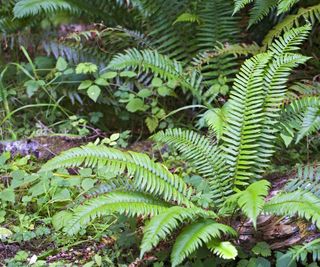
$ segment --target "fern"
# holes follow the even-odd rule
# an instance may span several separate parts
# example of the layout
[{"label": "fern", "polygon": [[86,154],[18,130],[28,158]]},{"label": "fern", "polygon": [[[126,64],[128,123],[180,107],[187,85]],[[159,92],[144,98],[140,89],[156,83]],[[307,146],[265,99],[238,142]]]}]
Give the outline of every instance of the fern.
[{"label": "fern", "polygon": [[123,54],[119,54],[114,57],[109,64],[107,68],[113,70],[121,70],[129,68],[143,72],[151,72],[155,75],[167,80],[174,80],[179,82],[182,88],[190,91],[195,96],[200,100],[199,90],[197,84],[200,84],[202,77],[194,73],[194,76],[190,79],[184,71],[181,63],[175,60],[171,60],[168,56],[161,55],[156,51],[150,50],[148,49],[140,51],[136,49],[129,49]]},{"label": "fern", "polygon": [[295,25],[299,25],[299,21],[302,17],[303,18],[307,21],[311,22],[313,24],[320,19],[320,4],[306,8],[300,8],[297,14],[292,15],[288,15],[285,19],[276,25],[265,37],[262,43],[266,46],[270,45],[272,43],[273,39],[279,36],[284,32],[289,30],[290,29]]},{"label": "fern", "polygon": [[114,214],[112,213],[124,214],[128,216],[147,215],[154,215],[164,211],[169,207],[167,203],[157,200],[150,196],[141,193],[135,192],[128,192],[114,191],[116,192],[111,192],[104,196],[100,196],[96,198],[92,199],[88,201],[84,204],[79,206],[74,210],[72,219],[65,228],[64,231],[70,235],[77,233],[80,229],[96,218],[99,217]]},{"label": "fern", "polygon": [[286,184],[284,188],[285,192],[293,192],[297,190],[309,191],[318,197],[320,197],[320,166],[316,165],[312,166],[313,165],[308,165],[304,166],[299,164],[297,173],[295,177],[295,178],[289,180]]},{"label": "fern", "polygon": [[227,176],[222,175],[222,173],[225,169],[225,163],[223,159],[223,156],[217,146],[211,144],[210,140],[192,131],[177,129],[169,129],[164,132],[159,132],[152,137],[156,142],[167,144],[177,149],[186,160],[191,163],[196,170],[205,178],[209,179],[214,198],[214,202],[218,205],[222,203],[227,195],[231,194],[232,190]]},{"label": "fern", "polygon": [[193,221],[201,217],[209,217],[213,218],[217,216],[212,212],[196,208],[190,209],[175,206],[170,208],[162,213],[158,215],[153,217],[144,229],[144,234],[143,239],[141,245],[141,258],[145,252],[149,251],[159,243],[162,239],[166,239],[168,235],[176,229],[183,223]]},{"label": "fern", "polygon": [[278,6],[278,14],[279,14],[289,11],[296,3],[300,1],[301,0],[281,0]]},{"label": "fern", "polygon": [[287,106],[283,108],[282,115],[282,122],[280,128],[281,132],[286,135],[293,136],[296,132],[296,144],[305,137],[316,132],[320,129],[320,98],[311,96],[307,96],[299,99],[294,100]]},{"label": "fern", "polygon": [[132,176],[135,178],[133,181],[135,187],[140,190],[156,195],[162,196],[165,200],[169,201],[171,200],[191,206],[193,204],[189,201],[187,196],[189,195],[187,187],[183,180],[179,177],[170,173],[165,166],[154,162],[146,155],[133,152],[123,152],[112,148],[108,148],[104,146],[94,146],[89,144],[89,145],[79,148],[75,148],[62,153],[61,155],[49,161],[42,166],[42,171],[46,171],[55,169],[82,166],[93,167],[106,166],[111,173],[118,174],[125,174],[129,177]]},{"label": "fern", "polygon": [[220,258],[227,259],[235,259],[238,254],[237,250],[230,242],[226,241],[211,240],[207,245],[207,246],[213,253],[217,254]]},{"label": "fern", "polygon": [[262,181],[255,182],[249,185],[246,189],[235,194],[228,198],[227,202],[228,204],[236,202],[241,209],[244,214],[253,221],[254,226],[256,229],[256,224],[257,218],[263,209],[265,197],[268,195],[270,184],[267,180],[260,180]]},{"label": "fern", "polygon": [[172,266],[176,266],[183,262],[183,260],[202,245],[208,243],[211,239],[216,238],[220,238],[222,234],[228,234],[234,236],[237,234],[231,227],[221,224],[215,222],[211,220],[204,220],[192,224],[184,228],[177,238],[172,250],[171,257]]},{"label": "fern", "polygon": [[293,192],[287,193],[282,193],[275,196],[270,201],[265,204],[264,209],[265,212],[277,215],[288,216],[293,216],[297,215],[301,218],[312,221],[320,229],[320,199],[313,194],[302,190],[298,190]]},{"label": "fern", "polygon": [[[229,121],[222,139],[224,142],[222,148],[227,155],[227,162],[230,166],[229,172],[232,174],[235,186],[240,186],[247,185],[249,179],[261,177],[261,172],[267,165],[273,152],[273,148],[275,137],[274,125],[279,121],[277,119],[280,115],[280,105],[285,96],[287,90],[285,84],[291,69],[295,67],[300,63],[304,63],[308,58],[298,54],[288,53],[288,51],[292,51],[297,49],[296,45],[304,40],[306,33],[310,30],[310,26],[306,26],[300,29],[288,32],[285,37],[274,43],[268,52],[260,54],[245,62],[235,80],[234,86],[230,94],[230,108],[228,113]],[[301,32],[305,34],[298,35],[297,32]]]},{"label": "fern", "polygon": [[274,9],[277,5],[278,4],[278,0],[256,0],[253,7],[250,12],[250,16],[249,23],[248,27],[250,27],[262,20],[264,17],[268,15],[270,11]]},{"label": "fern", "polygon": [[67,1],[63,0],[44,0],[46,1],[40,0],[21,0],[16,3],[16,4],[14,8],[14,13],[15,17],[20,18],[26,17],[29,16],[34,16],[39,14],[43,11],[47,13],[64,10],[71,12],[78,12],[79,10],[74,6]]}]

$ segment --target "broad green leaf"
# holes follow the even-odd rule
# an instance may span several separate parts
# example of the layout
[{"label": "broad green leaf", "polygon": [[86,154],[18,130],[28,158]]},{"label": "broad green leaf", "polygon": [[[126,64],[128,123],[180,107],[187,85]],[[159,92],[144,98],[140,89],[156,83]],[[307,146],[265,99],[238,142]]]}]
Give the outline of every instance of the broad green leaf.
[{"label": "broad green leaf", "polygon": [[81,187],[86,191],[87,191],[92,188],[93,188],[96,181],[95,179],[87,178],[83,180],[81,184]]},{"label": "broad green leaf", "polygon": [[145,121],[148,128],[150,132],[151,133],[155,131],[159,124],[159,121],[157,117],[151,116],[153,117],[147,117]]},{"label": "broad green leaf", "polygon": [[66,69],[68,65],[65,59],[61,57],[59,57],[56,63],[56,68],[57,70],[62,72],[62,71],[66,70]]},{"label": "broad green leaf", "polygon": [[57,231],[65,227],[72,218],[72,213],[68,211],[61,211],[57,213],[52,217],[52,224],[55,230]]},{"label": "broad green leaf", "polygon": [[3,239],[5,239],[9,237],[13,234],[9,229],[2,227],[0,227],[0,240]]},{"label": "broad green leaf", "polygon": [[92,85],[94,83],[90,80],[84,80],[86,81],[82,81],[79,86],[78,88],[79,90],[86,89]]},{"label": "broad green leaf", "polygon": [[130,100],[126,106],[126,109],[130,112],[135,112],[139,111],[144,110],[144,103],[142,99],[138,98],[134,98]]},{"label": "broad green leaf", "polygon": [[65,189],[58,190],[54,196],[52,197],[52,201],[55,202],[62,202],[71,200],[71,198],[70,191],[68,189],[64,188]]},{"label": "broad green leaf", "polygon": [[96,85],[92,85],[92,87],[91,85],[87,91],[88,96],[95,102],[96,102],[101,92],[101,91],[100,87]]},{"label": "broad green leaf", "polygon": [[118,74],[117,72],[105,72],[107,73],[103,73],[100,77],[104,78],[105,79],[111,79],[115,78]]},{"label": "broad green leaf", "polygon": [[0,200],[8,202],[10,202],[14,203],[15,201],[15,194],[13,189],[11,188],[7,188],[0,192]]},{"label": "broad green leaf", "polygon": [[138,96],[142,98],[146,98],[152,95],[152,91],[148,89],[143,89],[139,91],[137,95]]},{"label": "broad green leaf", "polygon": [[153,77],[152,83],[151,83],[153,87],[158,87],[162,86],[163,82],[160,78],[156,77],[154,79]]},{"label": "broad green leaf", "polygon": [[165,86],[160,86],[157,90],[158,94],[161,96],[167,96],[171,94],[171,89]]},{"label": "broad green leaf", "polygon": [[95,80],[95,84],[102,86],[107,86],[108,84],[108,83],[105,79],[100,77],[101,78],[99,78]]},{"label": "broad green leaf", "polygon": [[132,78],[138,75],[134,72],[132,71],[123,71],[121,72],[120,73],[120,77],[125,77]]}]

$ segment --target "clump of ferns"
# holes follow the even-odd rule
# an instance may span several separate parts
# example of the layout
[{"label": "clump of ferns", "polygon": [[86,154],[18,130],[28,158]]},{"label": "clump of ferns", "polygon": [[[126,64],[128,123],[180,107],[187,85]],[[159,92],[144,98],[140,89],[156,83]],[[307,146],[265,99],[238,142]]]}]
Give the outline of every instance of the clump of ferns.
[{"label": "clump of ferns", "polygon": [[281,104],[286,96],[287,91],[286,82],[292,69],[306,62],[308,58],[295,52],[299,46],[307,37],[311,27],[308,25],[288,31],[271,45],[268,51],[259,54],[245,61],[236,78],[227,103],[228,108],[222,112],[229,119],[219,128],[219,142],[214,143],[208,138],[193,131],[181,129],[169,129],[157,133],[151,138],[158,143],[166,144],[176,149],[180,154],[208,184],[212,198],[212,204],[207,210],[193,200],[195,190],[180,176],[169,171],[167,167],[144,154],[130,151],[123,151],[109,147],[89,145],[69,150],[49,161],[43,166],[41,171],[49,171],[60,168],[79,167],[92,167],[102,175],[120,177],[130,186],[120,184],[105,194],[93,198],[74,208],[70,214],[70,218],[64,227],[64,231],[71,235],[76,233],[97,217],[119,214],[130,216],[142,216],[149,220],[144,228],[144,233],[141,245],[141,257],[155,247],[173,233],[179,232],[172,248],[171,257],[172,267],[181,264],[189,255],[200,247],[205,246],[219,257],[229,260],[237,257],[237,250],[234,243],[238,233],[228,224],[233,214],[242,214],[251,220],[255,229],[258,216],[262,213],[273,214],[281,216],[298,216],[306,219],[320,227],[320,199],[305,188],[297,188],[293,191],[283,191],[265,202],[271,184],[262,177],[274,153],[281,111]]}]

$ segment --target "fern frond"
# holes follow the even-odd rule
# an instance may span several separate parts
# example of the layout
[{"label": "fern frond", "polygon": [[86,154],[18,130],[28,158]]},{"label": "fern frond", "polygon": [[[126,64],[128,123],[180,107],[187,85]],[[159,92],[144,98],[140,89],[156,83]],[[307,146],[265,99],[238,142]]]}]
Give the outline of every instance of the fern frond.
[{"label": "fern frond", "polygon": [[320,199],[313,194],[302,190],[286,193],[281,193],[273,197],[270,201],[265,204],[264,209],[266,213],[284,216],[293,216],[297,215],[299,217],[304,219],[309,220],[313,223],[320,229]]},{"label": "fern frond", "polygon": [[114,191],[116,192],[111,192],[104,196],[100,196],[96,198],[92,199],[77,207],[73,212],[73,216],[71,220],[65,228],[64,231],[70,235],[77,233],[81,228],[85,226],[91,221],[98,217],[109,215],[114,214],[112,213],[124,214],[128,216],[149,215],[155,215],[165,211],[170,207],[166,202],[160,201],[148,195],[136,192],[128,192]]},{"label": "fern frond", "polygon": [[288,181],[283,189],[287,192],[293,192],[297,190],[301,190],[310,192],[317,196],[318,197],[320,197],[320,165],[310,165],[302,166],[304,165],[299,165],[296,177]]},{"label": "fern frond", "polygon": [[256,0],[253,7],[250,11],[250,16],[248,28],[262,20],[264,17],[268,15],[270,11],[278,5],[278,0]]},{"label": "fern frond", "polygon": [[255,0],[234,0],[234,5],[235,5],[234,9],[234,13],[238,12],[239,11],[247,5],[253,2]]},{"label": "fern frond", "polygon": [[214,239],[208,243],[207,246],[213,253],[217,255],[221,258],[226,259],[235,259],[238,254],[237,250],[231,243],[227,241],[223,241],[215,240]]},{"label": "fern frond", "polygon": [[90,145],[89,145],[68,150],[44,164],[41,171],[47,171],[59,168],[77,167],[81,166],[94,167],[106,166],[111,173],[120,175],[124,174],[129,177],[133,176],[133,186],[138,189],[152,194],[161,196],[168,201],[176,201],[180,204],[186,204],[188,207],[193,205],[188,199],[190,194],[183,179],[169,172],[165,166],[159,163],[155,163],[146,155],[134,152],[125,152],[115,149],[106,147],[102,145],[98,146]]},{"label": "fern frond", "polygon": [[198,87],[202,79],[202,77],[193,73],[194,74],[190,79],[183,70],[182,64],[180,62],[171,59],[167,56],[160,54],[155,50],[151,50],[147,49],[140,51],[134,48],[132,49],[128,49],[125,53],[116,55],[111,61],[107,67],[108,69],[115,70],[123,70],[129,68],[133,70],[137,70],[141,72],[151,72],[155,75],[167,80],[174,80],[178,81],[182,88],[188,90],[195,96],[200,99],[199,91]]},{"label": "fern frond", "polygon": [[320,129],[320,98],[316,96],[307,96],[299,99],[294,100],[287,106],[282,110],[282,116],[280,128],[282,133],[289,133],[289,135],[294,136],[295,133],[297,133],[296,138],[296,143],[306,136],[312,134]]},{"label": "fern frond", "polygon": [[284,32],[289,30],[290,29],[295,25],[299,25],[299,20],[302,18],[314,24],[315,22],[320,20],[320,4],[306,8],[300,8],[297,14],[292,15],[288,15],[285,19],[276,25],[266,36],[263,41],[264,46],[268,46],[272,43],[273,39],[279,36]]},{"label": "fern frond", "polygon": [[275,134],[276,130],[274,126],[278,123],[278,118],[280,115],[280,106],[285,96],[287,89],[285,85],[291,70],[299,64],[304,63],[308,58],[298,54],[288,53],[286,51],[291,51],[296,49],[296,44],[301,42],[305,38],[305,34],[297,35],[296,32],[308,32],[311,26],[305,26],[302,30],[292,31],[293,36],[287,35],[274,44],[268,52],[260,54],[245,62],[236,78],[229,100],[230,107],[228,115],[229,118],[227,127],[222,138],[224,142],[222,148],[226,153],[227,161],[230,166],[230,173],[234,180],[234,186],[240,186],[247,185],[248,180],[261,177],[261,173],[268,163],[274,151]]},{"label": "fern frond", "polygon": [[250,185],[243,191],[238,192],[230,197],[227,201],[227,203],[232,203],[237,202],[242,211],[246,216],[252,220],[255,228],[256,228],[256,224],[257,218],[263,209],[265,201],[265,197],[269,194],[268,193],[270,186],[269,182],[265,180],[260,180],[262,181],[255,182]]},{"label": "fern frond", "polygon": [[165,239],[165,238],[182,224],[188,221],[194,221],[199,218],[214,218],[217,216],[212,212],[197,208],[184,208],[175,206],[168,209],[162,213],[153,217],[147,225],[145,226],[143,239],[141,245],[141,258],[145,252],[149,251],[158,244],[161,240]]},{"label": "fern frond", "polygon": [[316,132],[318,132],[320,129],[320,108],[315,108],[309,107],[304,114],[300,130],[299,131],[297,134],[296,143],[300,142],[304,137]]},{"label": "fern frond", "polygon": [[34,16],[39,14],[42,12],[50,13],[58,11],[66,11],[75,13],[80,11],[79,10],[69,2],[65,0],[21,0],[16,3],[16,4],[14,8],[14,13],[15,17],[20,18],[26,17],[29,16]]},{"label": "fern frond", "polygon": [[284,13],[290,10],[294,5],[300,1],[301,0],[281,0],[279,1],[278,10],[278,14]]},{"label": "fern frond", "polygon": [[167,144],[177,149],[186,160],[188,160],[197,171],[201,175],[209,180],[211,185],[212,193],[214,197],[214,202],[217,206],[224,201],[226,196],[232,193],[232,189],[230,185],[229,177],[222,174],[226,167],[223,158],[224,157],[220,150],[217,146],[212,144],[209,139],[192,131],[179,129],[169,129],[164,132],[162,130],[151,138],[157,142]]},{"label": "fern frond", "polygon": [[288,257],[292,260],[288,263],[290,264],[296,261],[299,261],[304,262],[307,258],[307,256],[311,254],[313,262],[317,262],[320,258],[320,239],[316,239],[302,245],[297,245],[289,249],[285,254],[281,256],[279,260],[283,257]]},{"label": "fern frond", "polygon": [[182,263],[184,259],[197,249],[202,245],[208,243],[211,239],[216,238],[220,238],[224,234],[228,234],[236,237],[236,233],[233,228],[223,224],[217,223],[211,220],[207,219],[208,220],[203,220],[192,224],[184,228],[177,238],[172,250],[171,256],[171,260],[172,266],[176,266]]},{"label": "fern frond", "polygon": [[216,46],[215,49],[215,54],[213,55],[218,55],[231,54],[238,57],[241,56],[255,55],[261,52],[261,47],[257,44],[256,43],[248,44],[243,43],[241,44],[221,44],[220,46]]}]

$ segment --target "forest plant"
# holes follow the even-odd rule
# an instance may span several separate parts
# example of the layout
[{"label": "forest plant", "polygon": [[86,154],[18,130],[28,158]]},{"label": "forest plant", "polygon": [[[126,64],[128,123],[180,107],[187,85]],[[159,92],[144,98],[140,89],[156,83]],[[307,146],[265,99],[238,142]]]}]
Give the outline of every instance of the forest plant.
[{"label": "forest plant", "polygon": [[115,213],[135,216],[152,217],[145,227],[141,248],[141,257],[179,228],[183,227],[173,246],[171,256],[172,267],[182,263],[184,259],[201,246],[205,245],[214,253],[225,259],[234,259],[238,253],[232,242],[238,233],[231,227],[225,223],[232,218],[232,214],[241,210],[244,215],[252,220],[254,227],[256,227],[257,218],[262,212],[279,215],[296,215],[311,221],[320,227],[320,198],[303,188],[290,192],[281,192],[266,202],[265,198],[268,194],[270,183],[261,178],[273,154],[282,103],[287,93],[286,82],[293,68],[305,62],[308,58],[294,52],[307,36],[311,26],[307,25],[289,31],[272,44],[267,52],[259,54],[250,59],[246,60],[235,80],[231,93],[226,114],[228,123],[224,126],[219,144],[193,131],[178,129],[170,129],[156,134],[151,138],[160,143],[164,143],[177,149],[180,153],[195,169],[197,173],[209,182],[213,200],[209,210],[205,209],[193,202],[194,189],[179,176],[170,172],[163,164],[154,162],[146,155],[130,151],[122,151],[102,146],[89,145],[67,151],[49,161],[42,167],[41,171],[48,171],[60,168],[90,167],[104,170],[105,174],[111,173],[115,176],[128,177],[127,182],[114,187],[107,193],[91,199],[74,208],[72,218],[64,227],[65,233],[74,234],[95,218]]}]

